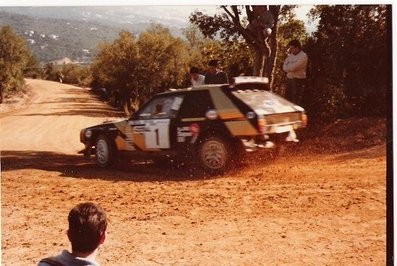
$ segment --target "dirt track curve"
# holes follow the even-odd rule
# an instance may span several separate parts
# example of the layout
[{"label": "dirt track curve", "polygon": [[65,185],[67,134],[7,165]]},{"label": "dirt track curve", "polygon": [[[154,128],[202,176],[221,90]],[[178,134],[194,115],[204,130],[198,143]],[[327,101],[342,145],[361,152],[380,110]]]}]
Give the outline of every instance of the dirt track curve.
[{"label": "dirt track curve", "polygon": [[208,177],[193,170],[182,168],[171,169],[147,163],[131,163],[114,170],[99,170],[93,162],[76,154],[83,147],[79,140],[80,128],[100,123],[118,114],[96,99],[88,90],[58,83],[38,80],[27,80],[35,95],[27,107],[0,115],[0,124],[2,228],[2,265],[34,265],[44,256],[55,255],[63,249],[70,249],[66,235],[67,215],[70,208],[79,202],[92,201],[101,205],[108,212],[109,220],[108,237],[97,258],[101,265],[386,265],[386,209],[385,200],[386,152],[384,146],[338,154],[319,154],[308,151],[291,156],[287,154],[271,162],[257,157],[249,159],[241,169],[231,171],[221,176]]}]

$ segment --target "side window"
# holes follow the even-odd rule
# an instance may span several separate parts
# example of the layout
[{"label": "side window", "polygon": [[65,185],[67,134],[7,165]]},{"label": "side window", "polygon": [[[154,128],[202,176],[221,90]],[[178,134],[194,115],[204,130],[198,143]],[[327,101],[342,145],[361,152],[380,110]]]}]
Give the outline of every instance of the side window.
[{"label": "side window", "polygon": [[207,111],[211,109],[214,109],[214,106],[208,91],[192,91],[186,95],[180,111],[180,118],[198,118],[205,117]]},{"label": "side window", "polygon": [[150,119],[175,118],[176,115],[183,101],[183,96],[177,95],[172,95],[170,96],[161,96],[153,98],[150,102],[145,105],[138,113],[138,119]]}]

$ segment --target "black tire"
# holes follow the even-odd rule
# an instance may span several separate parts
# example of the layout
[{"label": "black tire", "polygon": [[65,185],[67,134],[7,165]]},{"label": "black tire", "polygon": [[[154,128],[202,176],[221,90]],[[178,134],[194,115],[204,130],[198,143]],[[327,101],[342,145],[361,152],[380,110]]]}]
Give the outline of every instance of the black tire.
[{"label": "black tire", "polygon": [[228,166],[230,161],[230,150],[229,143],[219,138],[215,137],[211,137],[203,140],[198,150],[198,156],[201,166],[206,170],[210,172],[221,172],[225,170]]},{"label": "black tire", "polygon": [[95,157],[97,165],[103,168],[107,167],[112,166],[115,161],[116,150],[113,142],[109,140],[106,136],[102,135],[100,135],[97,139],[95,145]]}]

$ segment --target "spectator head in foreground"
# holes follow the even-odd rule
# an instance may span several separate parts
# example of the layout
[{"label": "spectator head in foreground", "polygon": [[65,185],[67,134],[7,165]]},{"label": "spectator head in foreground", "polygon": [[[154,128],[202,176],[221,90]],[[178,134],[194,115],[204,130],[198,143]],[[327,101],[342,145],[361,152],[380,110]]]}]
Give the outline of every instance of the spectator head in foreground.
[{"label": "spectator head in foreground", "polygon": [[106,213],[98,206],[92,203],[88,203],[79,204],[73,208],[70,212],[68,217],[69,227],[67,234],[72,246],[72,252],[91,253],[97,249],[99,245],[103,243],[105,239],[105,234],[107,226],[107,220]]},{"label": "spectator head in foreground", "polygon": [[106,213],[102,208],[95,204],[90,202],[79,204],[72,208],[68,216],[69,227],[67,231],[67,235],[70,242],[72,251],[71,253],[66,250],[62,251],[62,253],[54,257],[49,257],[41,260],[38,265],[40,266],[57,265],[99,265],[95,259],[99,248],[104,242],[106,237],[107,221]]}]

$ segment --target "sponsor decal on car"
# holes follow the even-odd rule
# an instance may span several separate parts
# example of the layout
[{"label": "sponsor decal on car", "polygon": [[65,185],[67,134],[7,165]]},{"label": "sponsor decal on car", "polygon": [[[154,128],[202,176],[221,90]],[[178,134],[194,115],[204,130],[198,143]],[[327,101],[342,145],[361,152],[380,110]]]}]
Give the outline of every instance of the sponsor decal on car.
[{"label": "sponsor decal on car", "polygon": [[193,135],[194,134],[190,131],[190,127],[188,126],[185,126],[181,127],[177,127],[177,142],[184,143],[182,142],[186,142],[186,138],[188,137],[192,137]]}]

